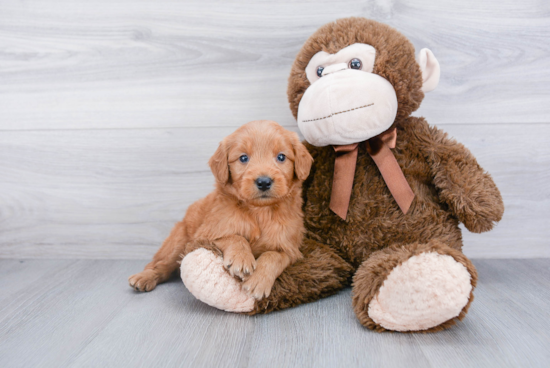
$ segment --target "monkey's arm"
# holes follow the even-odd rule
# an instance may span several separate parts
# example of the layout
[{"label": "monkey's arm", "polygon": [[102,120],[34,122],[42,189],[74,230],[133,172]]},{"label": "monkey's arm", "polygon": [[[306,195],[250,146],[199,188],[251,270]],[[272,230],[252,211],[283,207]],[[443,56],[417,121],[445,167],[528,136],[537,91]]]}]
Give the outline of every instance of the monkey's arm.
[{"label": "monkey's arm", "polygon": [[491,230],[497,221],[501,220],[504,210],[504,206],[501,195],[491,176],[482,169],[468,149],[461,144],[448,138],[446,133],[426,124],[423,128],[427,131],[429,140],[425,146],[425,151],[430,164],[435,185],[438,189],[441,200],[447,204],[455,216],[472,232],[479,233]]}]

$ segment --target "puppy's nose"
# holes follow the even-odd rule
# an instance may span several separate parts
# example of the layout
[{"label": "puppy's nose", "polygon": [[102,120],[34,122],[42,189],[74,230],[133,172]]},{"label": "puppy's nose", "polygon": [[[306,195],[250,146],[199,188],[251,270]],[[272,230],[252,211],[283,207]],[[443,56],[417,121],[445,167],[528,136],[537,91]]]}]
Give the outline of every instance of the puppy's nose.
[{"label": "puppy's nose", "polygon": [[263,176],[256,179],[256,185],[260,191],[266,191],[270,189],[273,181],[271,178],[264,176]]}]

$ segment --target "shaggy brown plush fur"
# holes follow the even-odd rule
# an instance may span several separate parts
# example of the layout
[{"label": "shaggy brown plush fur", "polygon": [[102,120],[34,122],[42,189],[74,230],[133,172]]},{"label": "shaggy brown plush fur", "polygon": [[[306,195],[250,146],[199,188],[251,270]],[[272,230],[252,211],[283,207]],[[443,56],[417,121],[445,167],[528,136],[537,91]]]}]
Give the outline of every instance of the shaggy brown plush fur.
[{"label": "shaggy brown plush fur", "polygon": [[[329,209],[330,195],[333,178],[335,154],[332,147],[307,146],[315,160],[312,171],[303,188],[306,238],[302,251],[304,258],[286,269],[277,280],[269,297],[257,302],[251,314],[264,313],[313,301],[336,292],[349,284],[354,273],[353,305],[361,324],[378,331],[385,330],[368,316],[368,305],[392,269],[412,256],[428,251],[451,256],[466,267],[471,276],[472,287],[476,286],[477,274],[472,264],[461,252],[462,240],[459,222],[472,232],[488,231],[502,218],[504,208],[501,196],[493,181],[464,146],[448,138],[445,133],[428,125],[424,118],[409,117],[419,106],[423,98],[421,72],[415,60],[414,47],[403,35],[387,25],[361,18],[347,18],[325,25],[308,39],[296,58],[289,77],[288,96],[291,110],[295,117],[303,94],[309,85],[304,69],[312,56],[321,50],[333,53],[354,43],[365,43],[374,46],[377,51],[374,72],[387,79],[395,88],[398,99],[398,113],[394,124],[398,129],[397,145],[393,152],[407,180],[416,196],[407,215],[402,213],[388,189],[377,167],[362,144],[359,149],[353,188],[347,220],[342,220]],[[455,321],[449,320],[427,331],[437,331],[451,326]],[[464,317],[473,298],[472,294],[470,301],[459,314],[458,320]]]},{"label": "shaggy brown plush fur", "polygon": [[334,294],[345,286],[351,284],[354,268],[344,260],[330,247],[306,238],[301,249],[304,258],[298,261],[279,276],[272,289],[270,297],[257,301],[255,308],[250,314],[265,313],[290,307],[316,300]]}]

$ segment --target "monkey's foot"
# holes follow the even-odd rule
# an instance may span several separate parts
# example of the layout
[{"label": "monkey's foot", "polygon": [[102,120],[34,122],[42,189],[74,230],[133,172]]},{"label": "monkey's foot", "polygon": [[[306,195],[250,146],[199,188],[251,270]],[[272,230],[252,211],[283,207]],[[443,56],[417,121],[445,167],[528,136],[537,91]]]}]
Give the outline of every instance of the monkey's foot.
[{"label": "monkey's foot", "polygon": [[433,252],[426,252],[412,257],[393,269],[389,274],[377,294],[370,302],[368,306],[368,316],[378,325],[388,330],[401,331],[413,331],[426,330],[433,328],[457,317],[468,303],[471,290],[471,276],[466,267],[448,255],[444,255]]},{"label": "monkey's foot", "polygon": [[186,287],[196,298],[209,305],[218,309],[233,312],[250,312],[254,307],[255,303],[255,299],[242,290],[241,283],[225,271],[222,257],[216,255],[212,252],[203,248],[199,248],[188,254],[183,259],[181,265],[181,277]]}]

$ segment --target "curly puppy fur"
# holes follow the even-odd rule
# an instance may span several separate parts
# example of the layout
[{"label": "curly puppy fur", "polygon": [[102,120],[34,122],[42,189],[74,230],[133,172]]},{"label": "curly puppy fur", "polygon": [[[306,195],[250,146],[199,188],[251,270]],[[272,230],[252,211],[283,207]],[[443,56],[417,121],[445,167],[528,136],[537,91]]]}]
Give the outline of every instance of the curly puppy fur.
[{"label": "curly puppy fur", "polygon": [[[385,330],[371,320],[366,312],[370,301],[394,267],[416,254],[429,251],[451,256],[466,267],[470,274],[472,286],[476,286],[477,274],[473,265],[461,252],[462,239],[459,221],[473,232],[488,231],[502,218],[504,208],[501,196],[490,175],[483,170],[469,151],[437,128],[429,126],[424,119],[410,116],[419,106],[423,98],[421,70],[415,60],[414,47],[402,34],[387,25],[361,18],[346,18],[323,26],[307,40],[297,56],[291,71],[288,87],[288,98],[292,112],[296,118],[300,101],[309,84],[305,71],[308,62],[319,50],[333,53],[354,43],[366,43],[376,48],[375,73],[387,79],[396,91],[398,99],[398,112],[394,124],[398,131],[397,145],[393,152],[407,180],[416,196],[406,216],[400,210],[364,145],[360,145],[348,217],[345,222],[329,209],[330,196],[334,169],[335,153],[332,147],[316,147],[306,144],[314,159],[314,166],[303,188],[306,237],[302,251],[304,258],[287,268],[276,281],[270,297],[257,301],[255,308],[250,314],[265,313],[312,301],[334,293],[351,283],[355,273],[353,304],[359,320],[367,327],[379,331]],[[455,321],[449,320],[425,332],[437,331],[451,326]],[[463,319],[474,295],[456,318]]]},{"label": "curly puppy fur", "polygon": [[[215,192],[189,206],[184,220],[176,224],[170,235],[144,271],[129,278],[130,286],[139,291],[150,291],[159,283],[166,281],[177,268],[180,257],[199,247],[218,249],[223,253],[223,262],[229,273],[244,280],[243,288],[256,298],[262,298],[270,294],[273,282],[287,266],[303,257],[299,249],[304,233],[301,190],[303,181],[308,176],[313,159],[295,133],[286,130],[272,121],[256,121],[244,125],[222,141],[209,163],[216,180]],[[259,178],[271,178],[270,188],[260,189]]]}]

